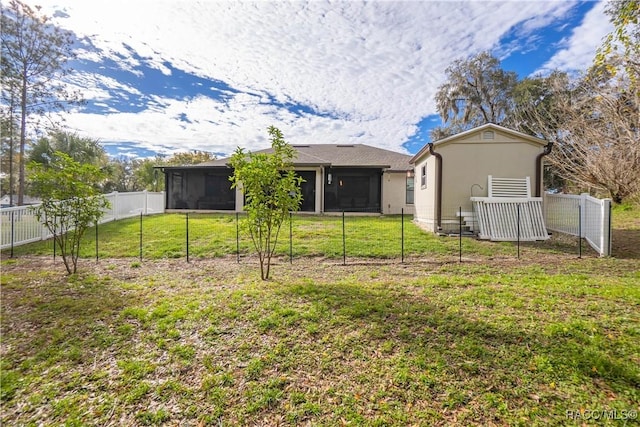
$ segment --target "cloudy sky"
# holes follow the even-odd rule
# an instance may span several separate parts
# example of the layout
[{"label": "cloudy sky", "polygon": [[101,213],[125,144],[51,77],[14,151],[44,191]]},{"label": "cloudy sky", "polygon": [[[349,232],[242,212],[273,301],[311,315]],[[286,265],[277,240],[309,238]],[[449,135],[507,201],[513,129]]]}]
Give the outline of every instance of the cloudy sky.
[{"label": "cloudy sky", "polygon": [[503,69],[515,71],[522,77],[555,69],[573,72],[587,69],[604,37],[611,28],[602,2],[558,0],[516,1],[298,1],[124,0],[27,0],[30,5],[41,5],[43,14],[54,17],[56,24],[75,33],[80,42],[79,61],[73,63],[75,84],[81,87],[88,104],[65,119],[69,130],[100,140],[110,154],[142,157],[197,149],[227,155],[238,146],[256,150],[268,146],[266,127],[273,125],[281,129],[291,144],[328,143],[362,143],[413,154],[429,141],[429,129],[440,124],[433,96],[445,79],[445,69],[455,60],[488,50],[501,59]]}]

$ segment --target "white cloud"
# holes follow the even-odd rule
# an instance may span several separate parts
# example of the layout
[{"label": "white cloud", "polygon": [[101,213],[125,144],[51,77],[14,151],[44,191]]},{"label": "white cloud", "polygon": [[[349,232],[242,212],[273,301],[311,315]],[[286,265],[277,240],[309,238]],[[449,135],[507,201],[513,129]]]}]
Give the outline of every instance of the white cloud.
[{"label": "white cloud", "polygon": [[583,71],[592,65],[597,50],[601,45],[605,37],[613,28],[608,16],[604,14],[606,2],[597,2],[589,12],[585,16],[583,21],[579,27],[574,28],[569,37],[563,40],[560,50],[546,63],[536,73],[546,74],[554,70],[558,70],[570,72]]},{"label": "white cloud", "polygon": [[[563,17],[574,3],[563,1],[449,2],[445,1],[367,2],[343,1],[279,2],[145,0],[131,1],[39,0],[49,15],[61,2],[67,17],[58,19],[61,25],[91,39],[92,43],[124,69],[134,70],[142,58],[144,65],[154,67],[168,77],[171,73],[166,65],[204,78],[222,81],[238,91],[225,102],[200,96],[190,99],[178,100],[155,96],[141,113],[75,114],[67,122],[79,131],[106,141],[132,141],[148,149],[198,149],[229,153],[238,145],[262,148],[266,143],[266,127],[278,125],[291,143],[359,142],[396,150],[415,132],[420,119],[435,113],[434,93],[445,78],[444,70],[453,60],[494,48],[502,36],[519,23],[524,37],[535,37],[535,31]],[[323,114],[296,114],[268,102],[270,98],[277,102],[308,106]],[[579,42],[567,45],[567,61],[560,56],[549,62],[567,66],[570,59],[578,56]],[[115,82],[84,80],[88,86],[116,88]],[[106,101],[100,89],[89,89],[95,98]],[[179,120],[184,113],[189,122]]]}]

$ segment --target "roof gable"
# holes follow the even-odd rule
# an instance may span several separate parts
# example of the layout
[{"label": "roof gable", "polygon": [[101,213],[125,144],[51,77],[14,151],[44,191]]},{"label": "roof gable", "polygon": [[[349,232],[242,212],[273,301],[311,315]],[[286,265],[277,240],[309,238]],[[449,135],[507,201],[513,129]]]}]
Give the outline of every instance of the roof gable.
[{"label": "roof gable", "polygon": [[[527,143],[543,146],[547,145],[547,141],[530,135],[491,123],[488,123],[434,142],[434,149],[446,144],[464,141],[473,139],[474,137],[487,131],[492,131],[506,135],[514,139]],[[428,153],[429,149],[429,144],[427,144],[412,157],[410,161],[413,164],[421,157]]]}]

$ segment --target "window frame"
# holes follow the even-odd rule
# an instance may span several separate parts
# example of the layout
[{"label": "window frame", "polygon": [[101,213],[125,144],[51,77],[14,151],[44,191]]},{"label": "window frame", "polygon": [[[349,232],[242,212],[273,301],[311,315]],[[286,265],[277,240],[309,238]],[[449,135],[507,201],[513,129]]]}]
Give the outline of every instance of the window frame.
[{"label": "window frame", "polygon": [[[409,205],[413,205],[415,200],[415,176],[412,174],[408,174],[406,178],[405,199],[405,204]],[[408,196],[411,195],[411,197]]]}]

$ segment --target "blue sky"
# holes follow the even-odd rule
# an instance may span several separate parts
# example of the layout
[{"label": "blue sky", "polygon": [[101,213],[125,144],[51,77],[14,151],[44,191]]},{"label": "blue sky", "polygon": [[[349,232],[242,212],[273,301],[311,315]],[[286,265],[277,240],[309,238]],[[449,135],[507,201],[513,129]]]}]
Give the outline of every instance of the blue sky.
[{"label": "blue sky", "polygon": [[94,0],[28,0],[28,4],[38,5],[62,27],[73,31],[78,39],[78,60],[71,64],[75,70],[71,83],[82,89],[88,104],[64,116],[68,130],[99,140],[112,156],[142,157],[201,149],[226,156],[239,146],[257,150],[268,146],[266,127],[273,125],[281,129],[291,144],[330,143],[362,143],[413,154],[429,141],[429,129],[440,124],[433,99],[438,87],[446,81],[445,68],[454,61],[488,50],[501,59],[503,69],[515,71],[522,77],[557,69],[570,72],[582,72],[589,66],[604,36],[611,30],[602,2],[558,0],[516,1],[338,1],[284,2],[280,1]]}]

